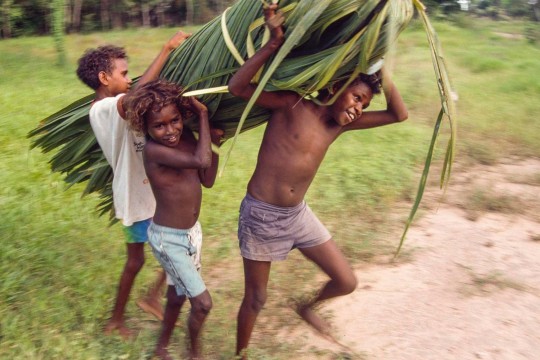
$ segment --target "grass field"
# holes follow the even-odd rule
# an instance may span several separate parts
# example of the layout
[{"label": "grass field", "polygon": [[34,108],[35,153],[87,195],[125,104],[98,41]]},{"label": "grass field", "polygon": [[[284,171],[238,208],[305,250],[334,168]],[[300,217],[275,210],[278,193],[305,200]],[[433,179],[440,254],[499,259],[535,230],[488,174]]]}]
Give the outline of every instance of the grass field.
[{"label": "grass field", "polygon": [[[127,309],[128,325],[138,331],[138,337],[127,343],[116,337],[102,336],[102,327],[110,313],[125,255],[123,239],[119,225],[108,228],[108,220],[97,216],[94,210],[97,200],[93,195],[81,199],[81,187],[66,188],[59,174],[51,174],[47,162],[50,157],[30,148],[27,134],[40,120],[90,92],[75,77],[76,60],[85,49],[103,43],[123,44],[130,55],[130,73],[140,75],[174,29],[145,29],[83,35],[67,36],[68,66],[62,69],[56,66],[52,38],[25,38],[0,41],[0,146],[3,152],[0,170],[1,251],[0,256],[0,359],[142,359],[151,354],[160,325],[130,302]],[[331,231],[352,262],[367,261],[375,254],[392,251],[407,213],[397,202],[413,198],[439,105],[436,85],[424,32],[419,24],[414,23],[402,34],[398,45],[394,78],[409,108],[409,121],[398,125],[346,134],[332,146],[307,196],[307,201]],[[457,159],[464,164],[473,162],[492,163],[505,156],[540,156],[540,49],[526,42],[521,36],[525,24],[462,20],[459,26],[442,22],[434,24],[441,40],[455,90],[458,94],[459,137]],[[205,353],[209,359],[229,359],[233,357],[236,312],[242,297],[241,259],[237,250],[236,227],[238,208],[254,165],[262,127],[240,136],[224,174],[212,189],[205,191],[201,219],[205,235],[204,276],[215,303],[204,333]],[[254,359],[288,359],[295,349],[273,340],[279,326],[298,320],[284,319],[279,309],[304,291],[316,288],[315,269],[294,254],[290,261],[278,264],[273,269],[268,303],[254,335]],[[148,250],[147,263],[137,280],[131,299],[141,295],[153,277],[158,265]],[[175,333],[173,351],[182,352],[184,326]],[[443,131],[439,146],[441,154],[446,138]],[[383,99],[379,98],[376,105],[383,106]]]}]

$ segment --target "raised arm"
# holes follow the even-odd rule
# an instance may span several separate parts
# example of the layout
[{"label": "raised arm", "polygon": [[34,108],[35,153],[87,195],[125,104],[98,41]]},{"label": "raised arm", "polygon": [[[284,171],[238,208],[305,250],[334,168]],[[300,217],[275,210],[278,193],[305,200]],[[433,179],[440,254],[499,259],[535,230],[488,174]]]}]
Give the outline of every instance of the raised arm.
[{"label": "raised arm", "polygon": [[[219,155],[213,151],[212,154],[211,164],[209,168],[199,170],[199,175],[202,185],[207,188],[211,188],[214,184],[216,178],[219,161]],[[214,129],[210,129],[210,133],[211,141],[214,145],[219,146],[224,133],[221,129],[212,128]]]},{"label": "raised arm", "polygon": [[147,69],[140,78],[134,88],[140,87],[146,83],[151,81],[157,79],[160,73],[168,58],[169,54],[183,43],[187,38],[191,36],[191,33],[186,33],[180,30],[174,36],[170,38],[167,42],[162,48],[160,52]]},{"label": "raised arm", "polygon": [[[159,53],[134,86],[133,85],[132,91],[151,81],[156,80],[164,66],[170,53],[183,43],[192,34],[179,31],[166,42]],[[124,97],[118,104],[118,109],[121,116],[125,119],[125,114]],[[129,96],[129,92],[128,94],[125,96]]]},{"label": "raised arm", "polygon": [[382,85],[387,105],[386,110],[378,111],[365,111],[360,118],[343,127],[343,131],[372,128],[386,125],[398,122],[402,122],[408,118],[408,112],[405,104],[397,88],[391,79],[390,75],[383,69],[383,74]]},{"label": "raised arm", "polygon": [[[145,146],[145,160],[146,164],[153,164],[159,166],[164,166],[177,169],[205,169],[211,166],[212,158],[211,143],[209,126],[208,113],[206,106],[198,101],[195,97],[190,97],[190,110],[199,117],[199,138],[193,151],[180,151],[174,147],[163,146],[149,141]],[[184,133],[181,137],[180,141],[184,141],[188,133]],[[172,121],[181,121],[178,117]],[[156,126],[163,126],[157,122]],[[168,130],[172,134],[172,130]]]},{"label": "raised arm", "polygon": [[[229,81],[228,86],[229,92],[233,95],[247,100],[251,98],[257,86],[250,82],[256,74],[264,65],[273,54],[280,48],[284,41],[284,34],[282,26],[284,19],[283,14],[277,10],[277,5],[268,5],[264,10],[266,24],[270,30],[271,37],[267,43],[241,66],[239,70],[233,75]],[[274,109],[283,106],[284,100],[284,92],[269,92],[263,91],[258,98],[256,104],[265,108]]]}]

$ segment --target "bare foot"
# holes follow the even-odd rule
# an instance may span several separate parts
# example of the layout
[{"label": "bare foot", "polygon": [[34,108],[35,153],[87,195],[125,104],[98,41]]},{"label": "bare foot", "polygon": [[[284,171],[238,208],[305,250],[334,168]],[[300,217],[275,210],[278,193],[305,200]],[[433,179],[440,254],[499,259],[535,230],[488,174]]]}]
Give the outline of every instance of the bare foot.
[{"label": "bare foot", "polygon": [[296,311],[302,318],[305,321],[317,331],[317,332],[328,340],[337,343],[335,339],[331,334],[331,327],[324,321],[307,305],[300,304],[296,307]]},{"label": "bare foot", "polygon": [[136,301],[136,304],[144,311],[151,314],[157,318],[158,320],[163,321],[163,310],[160,302],[159,301],[155,299],[144,298]]},{"label": "bare foot", "polygon": [[169,354],[167,349],[166,348],[162,348],[160,349],[156,349],[156,352],[155,350],[153,358],[157,358],[163,360],[174,360],[172,356]]},{"label": "bare foot", "polygon": [[125,340],[128,340],[134,336],[133,332],[125,326],[123,322],[114,321],[110,320],[107,324],[104,329],[104,334],[108,336],[111,335],[116,332]]}]

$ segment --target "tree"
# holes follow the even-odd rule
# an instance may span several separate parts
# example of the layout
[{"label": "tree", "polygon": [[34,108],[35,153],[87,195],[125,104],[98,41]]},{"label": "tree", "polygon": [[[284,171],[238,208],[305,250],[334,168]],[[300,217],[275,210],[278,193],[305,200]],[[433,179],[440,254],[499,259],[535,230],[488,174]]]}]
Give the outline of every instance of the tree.
[{"label": "tree", "polygon": [[53,35],[56,49],[57,53],[57,62],[59,66],[64,66],[66,62],[65,41],[65,26],[64,22],[65,16],[65,0],[54,0],[51,2],[52,12],[52,23]]},{"label": "tree", "polygon": [[81,28],[81,19],[83,0],[68,0],[68,5],[67,3],[65,8],[66,18],[66,23],[68,24],[68,28],[70,32],[79,32]]},{"label": "tree", "polygon": [[14,0],[3,0],[2,3],[0,13],[1,17],[0,19],[2,26],[1,31],[1,35],[0,37],[5,38],[9,38],[12,36],[11,21],[11,9],[13,1]]}]

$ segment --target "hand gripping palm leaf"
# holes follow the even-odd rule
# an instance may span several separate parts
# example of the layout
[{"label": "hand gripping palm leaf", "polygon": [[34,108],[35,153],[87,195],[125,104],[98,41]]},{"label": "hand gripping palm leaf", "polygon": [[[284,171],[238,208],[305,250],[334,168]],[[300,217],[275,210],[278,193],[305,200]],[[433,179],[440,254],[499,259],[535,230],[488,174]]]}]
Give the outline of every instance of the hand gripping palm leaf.
[{"label": "hand gripping palm leaf", "polygon": [[[240,65],[268,40],[268,33],[264,26],[261,3],[254,0],[239,0],[220,16],[203,26],[171,54],[160,76],[184,86],[187,96],[197,95],[207,105],[212,126],[224,130],[224,138],[236,140],[238,134],[264,123],[269,117],[269,111],[253,105],[261,91],[290,90],[308,96],[337,82],[345,80],[342,90],[358,75],[383,58],[412,17],[415,7],[424,23],[430,46],[441,98],[442,109],[436,125],[417,196],[398,249],[402,246],[406,233],[421,200],[436,140],[443,115],[450,121],[451,133],[440,186],[447,184],[451,169],[455,139],[453,105],[450,101],[448,79],[435,33],[425,13],[423,5],[417,0],[281,0],[280,7],[285,14],[286,42],[253,81],[258,84],[257,90],[250,101],[246,102],[227,93],[227,81]],[[57,150],[50,161],[52,171],[66,173],[65,181],[69,184],[87,182],[83,194],[98,192],[102,200],[98,207],[101,214],[108,212],[113,216],[112,197],[112,173],[95,139],[88,121],[88,113],[93,96],[89,95],[43,120],[38,127],[28,134],[33,138],[32,147],[40,147],[43,152]],[[186,125],[197,131],[196,122],[188,118]],[[333,102],[342,91],[338,91],[329,103]],[[233,147],[232,145],[225,158],[225,163]]]}]

